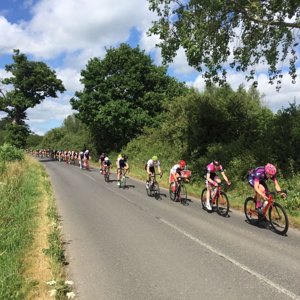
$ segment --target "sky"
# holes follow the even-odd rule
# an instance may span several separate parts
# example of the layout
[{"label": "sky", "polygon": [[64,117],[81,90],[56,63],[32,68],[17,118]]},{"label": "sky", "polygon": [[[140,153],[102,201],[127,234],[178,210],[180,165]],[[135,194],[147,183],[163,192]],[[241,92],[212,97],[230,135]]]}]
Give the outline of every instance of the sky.
[{"label": "sky", "polygon": [[[5,70],[5,65],[12,63],[13,49],[18,49],[27,56],[29,60],[42,61],[56,72],[58,78],[62,80],[67,91],[56,98],[47,99],[32,109],[27,110],[28,120],[26,121],[34,133],[41,135],[54,128],[61,126],[67,116],[74,113],[69,102],[75,91],[80,91],[83,87],[80,82],[80,73],[86,66],[89,59],[94,57],[105,58],[106,48],[117,47],[121,43],[127,43],[134,47],[138,46],[150,55],[156,65],[161,65],[161,59],[160,50],[154,46],[159,40],[154,36],[149,37],[146,33],[157,16],[148,9],[149,4],[147,0],[0,0],[0,78],[11,77]],[[300,65],[297,69],[298,81],[293,85],[290,76],[283,76],[282,87],[277,93],[275,85],[269,85],[265,66],[258,66],[259,72],[257,76],[258,89],[264,96],[263,103],[275,112],[295,101],[297,105],[300,104]],[[204,81],[201,74],[188,66],[183,49],[181,49],[168,69],[168,74],[201,91],[204,87]],[[230,72],[228,76],[228,81],[235,90],[241,83],[247,87],[251,84],[246,82],[242,73]],[[0,112],[0,119],[5,114]]]}]

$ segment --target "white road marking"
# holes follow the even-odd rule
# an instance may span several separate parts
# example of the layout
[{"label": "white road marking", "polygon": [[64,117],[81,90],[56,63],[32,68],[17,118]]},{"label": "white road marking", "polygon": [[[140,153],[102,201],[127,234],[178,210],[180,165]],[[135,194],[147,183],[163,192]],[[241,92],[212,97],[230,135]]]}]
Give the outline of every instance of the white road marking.
[{"label": "white road marking", "polygon": [[219,251],[213,247],[195,237],[183,230],[179,228],[175,225],[163,219],[159,218],[160,221],[177,231],[195,242],[209,250],[215,254],[219,256],[224,258],[233,264],[254,276],[263,281],[267,284],[276,289],[280,292],[283,293],[291,298],[296,300],[300,300],[300,297],[297,295],[281,286],[270,280],[264,276],[254,271],[246,266],[242,264],[230,257]]}]

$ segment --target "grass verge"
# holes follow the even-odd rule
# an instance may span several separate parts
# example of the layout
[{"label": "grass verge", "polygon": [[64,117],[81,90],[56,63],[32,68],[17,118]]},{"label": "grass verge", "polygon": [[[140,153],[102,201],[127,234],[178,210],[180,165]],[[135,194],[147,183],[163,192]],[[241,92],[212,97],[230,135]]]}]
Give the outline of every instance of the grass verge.
[{"label": "grass verge", "polygon": [[[66,293],[70,291],[70,286],[64,282],[63,264],[61,256],[57,259],[57,255],[52,253],[50,249],[60,249],[60,253],[63,252],[59,232],[59,226],[54,226],[52,216],[55,215],[55,219],[58,220],[55,210],[54,203],[49,181],[44,169],[36,160],[27,157],[23,162],[7,163],[5,167],[1,168],[0,179],[0,261],[1,268],[0,277],[0,299],[11,299],[15,300],[22,299],[53,299],[53,295],[57,299],[67,299]],[[53,287],[46,284],[48,282],[59,282],[59,288]],[[56,293],[49,294],[55,288]],[[51,238],[55,233],[55,239]]]}]

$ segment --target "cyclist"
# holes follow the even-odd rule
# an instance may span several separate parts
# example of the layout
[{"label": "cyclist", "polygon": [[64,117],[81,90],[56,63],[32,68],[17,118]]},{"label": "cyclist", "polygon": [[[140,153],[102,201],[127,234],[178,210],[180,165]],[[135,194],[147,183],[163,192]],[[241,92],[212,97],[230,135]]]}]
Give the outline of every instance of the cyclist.
[{"label": "cyclist", "polygon": [[151,181],[151,176],[156,174],[155,169],[156,166],[157,168],[158,173],[161,177],[162,176],[162,172],[160,166],[160,161],[159,161],[157,156],[155,155],[150,159],[148,160],[145,166],[146,171],[148,175],[148,179],[146,183],[146,187],[147,189],[149,188],[149,184]]},{"label": "cyclist", "polygon": [[184,170],[186,166],[186,162],[183,160],[180,160],[177,165],[176,163],[170,170],[169,181],[169,183],[173,183],[172,188],[173,192],[175,191],[177,186],[178,186],[178,179],[181,175],[181,171],[183,171]]},{"label": "cyclist", "polygon": [[217,175],[218,172],[220,172],[224,180],[226,181],[227,185],[231,184],[226,175],[222,166],[219,161],[215,160],[212,161],[214,162],[212,162],[206,166],[206,174],[205,179],[206,179],[205,183],[207,188],[206,199],[206,207],[207,211],[211,211],[213,209],[212,208],[210,204],[210,198],[212,187],[213,186],[217,187],[221,182],[221,180]]},{"label": "cyclist", "polygon": [[116,162],[117,168],[117,185],[120,186],[120,178],[123,171],[123,175],[125,175],[129,168],[129,166],[127,160],[127,156],[124,154],[119,154]]},{"label": "cyclist", "polygon": [[106,172],[110,173],[111,167],[112,169],[112,164],[108,157],[105,157],[103,163],[103,169],[101,170],[105,170],[106,168]]},{"label": "cyclist", "polygon": [[249,171],[248,177],[248,181],[251,187],[254,188],[255,194],[256,204],[256,208],[260,216],[262,214],[265,201],[268,201],[268,197],[267,197],[266,193],[268,189],[266,182],[269,178],[270,179],[274,182],[274,184],[276,191],[280,193],[282,198],[286,197],[286,193],[282,192],[280,186],[276,177],[277,170],[275,166],[269,163],[268,162],[265,166],[261,166],[256,168]]},{"label": "cyclist", "polygon": [[85,166],[86,170],[89,170],[89,164],[90,156],[90,152],[87,148],[87,150],[85,150],[84,155],[83,161],[84,161],[83,165]]},{"label": "cyclist", "polygon": [[105,153],[101,153],[101,155],[99,157],[100,173],[102,173],[104,160],[106,156]]}]

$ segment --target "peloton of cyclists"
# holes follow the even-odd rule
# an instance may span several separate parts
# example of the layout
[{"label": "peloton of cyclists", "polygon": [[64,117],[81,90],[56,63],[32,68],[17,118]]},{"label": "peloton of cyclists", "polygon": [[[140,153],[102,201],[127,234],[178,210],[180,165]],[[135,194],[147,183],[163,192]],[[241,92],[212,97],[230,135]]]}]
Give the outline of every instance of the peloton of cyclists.
[{"label": "peloton of cyclists", "polygon": [[148,175],[148,179],[146,183],[146,187],[147,189],[149,188],[149,184],[151,181],[151,176],[155,175],[156,173],[155,168],[156,166],[159,175],[162,176],[162,173],[160,165],[160,161],[159,161],[157,156],[155,155],[150,159],[148,160],[145,166],[145,169]]},{"label": "peloton of cyclists", "polygon": [[267,180],[271,179],[274,183],[275,188],[277,192],[281,194],[281,197],[286,197],[286,193],[282,192],[280,186],[276,177],[277,170],[275,166],[269,163],[268,163],[264,166],[260,166],[256,168],[249,171],[248,178],[248,182],[255,192],[256,206],[257,212],[258,210],[259,215],[261,215],[263,210],[264,205],[267,204],[268,198],[266,194],[267,191],[268,193],[268,188],[266,182]]},{"label": "peloton of cyclists", "polygon": [[127,172],[129,168],[128,162],[127,160],[127,156],[124,154],[119,154],[117,158],[116,164],[117,168],[117,185],[120,186],[120,180],[121,174],[125,175]]},{"label": "peloton of cyclists", "polygon": [[215,160],[206,166],[206,170],[205,183],[207,188],[206,199],[206,207],[207,211],[211,211],[212,209],[211,205],[210,204],[210,197],[212,190],[213,185],[214,186],[216,187],[221,183],[221,179],[216,174],[220,172],[224,180],[226,181],[227,185],[231,184],[226,175],[222,166],[219,161]]}]

